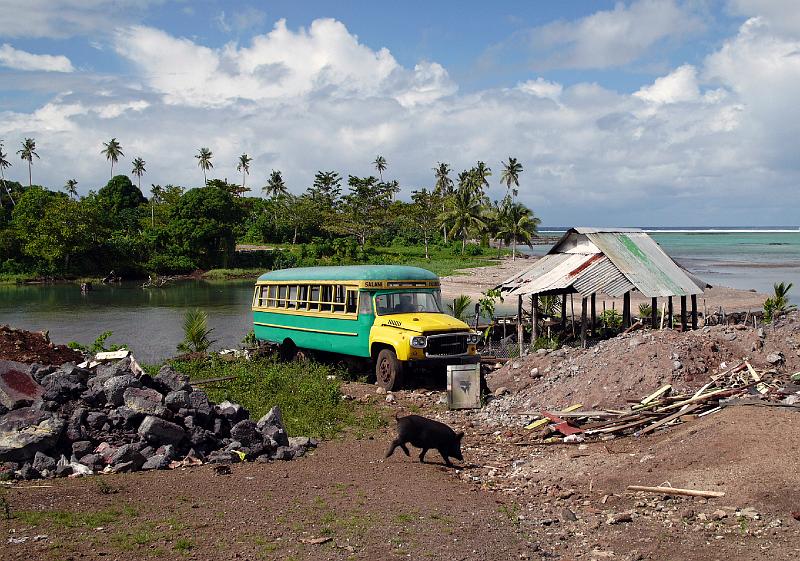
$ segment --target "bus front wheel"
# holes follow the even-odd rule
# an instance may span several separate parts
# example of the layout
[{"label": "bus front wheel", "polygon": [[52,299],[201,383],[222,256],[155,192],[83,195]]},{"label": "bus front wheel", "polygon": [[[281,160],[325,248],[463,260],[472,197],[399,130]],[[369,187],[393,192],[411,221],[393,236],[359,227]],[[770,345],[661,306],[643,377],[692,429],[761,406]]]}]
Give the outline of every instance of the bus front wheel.
[{"label": "bus front wheel", "polygon": [[388,391],[399,388],[402,383],[402,363],[398,360],[394,351],[390,349],[382,349],[379,353],[376,361],[375,370],[377,384]]}]

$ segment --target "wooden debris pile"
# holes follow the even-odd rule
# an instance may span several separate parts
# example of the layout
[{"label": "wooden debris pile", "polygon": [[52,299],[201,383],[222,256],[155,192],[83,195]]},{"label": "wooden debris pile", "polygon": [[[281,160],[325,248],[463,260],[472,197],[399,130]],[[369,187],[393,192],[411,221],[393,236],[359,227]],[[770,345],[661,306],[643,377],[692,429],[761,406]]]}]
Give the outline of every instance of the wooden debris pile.
[{"label": "wooden debris pile", "polygon": [[621,410],[608,409],[584,410],[582,404],[577,404],[560,411],[527,412],[522,415],[533,415],[537,417],[524,428],[530,430],[540,430],[544,443],[576,443],[588,440],[604,440],[624,436],[643,436],[664,428],[716,413],[726,406],[744,405],[776,406],[800,409],[800,387],[793,377],[779,374],[777,370],[756,371],[747,361],[742,361],[734,367],[712,376],[708,382],[694,393],[674,394],[672,386],[667,384],[639,401],[629,402],[629,407]]}]

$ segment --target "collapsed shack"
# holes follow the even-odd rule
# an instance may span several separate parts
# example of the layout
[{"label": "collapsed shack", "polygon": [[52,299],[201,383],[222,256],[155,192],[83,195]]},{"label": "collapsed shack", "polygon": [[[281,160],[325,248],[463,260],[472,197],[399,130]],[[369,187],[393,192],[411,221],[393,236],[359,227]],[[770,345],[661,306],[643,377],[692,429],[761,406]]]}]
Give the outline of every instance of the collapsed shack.
[{"label": "collapsed shack", "polygon": [[114,362],[96,364],[90,369],[68,363],[58,366],[28,365],[10,361],[0,361],[0,479],[21,479],[173,468],[208,463],[230,463],[248,460],[263,462],[292,459],[303,455],[317,441],[303,437],[289,438],[277,406],[256,422],[249,418],[249,412],[240,405],[226,401],[218,404],[210,402],[206,393],[192,387],[187,378],[165,365],[154,378],[143,372],[131,355]]},{"label": "collapsed shack", "polygon": [[[531,339],[532,345],[541,333],[540,298],[558,297],[560,301],[560,331],[565,334],[567,329],[567,297],[576,294],[581,297],[580,344],[585,347],[590,330],[593,336],[598,325],[596,299],[597,294],[623,298],[622,329],[627,331],[632,325],[630,298],[631,291],[637,290],[651,299],[650,318],[651,325],[655,326],[666,318],[668,327],[673,325],[673,297],[680,297],[680,324],[683,331],[688,329],[690,316],[692,330],[698,327],[697,295],[702,293],[708,285],[681,267],[664,252],[652,238],[640,229],[578,227],[569,229],[549,252],[530,267],[503,282],[498,288],[503,296],[517,296],[518,309],[517,336],[519,355],[523,354],[523,339],[524,296],[530,296]],[[659,297],[662,301],[663,310],[659,315]],[[686,303],[688,298],[691,303],[691,311]]]}]

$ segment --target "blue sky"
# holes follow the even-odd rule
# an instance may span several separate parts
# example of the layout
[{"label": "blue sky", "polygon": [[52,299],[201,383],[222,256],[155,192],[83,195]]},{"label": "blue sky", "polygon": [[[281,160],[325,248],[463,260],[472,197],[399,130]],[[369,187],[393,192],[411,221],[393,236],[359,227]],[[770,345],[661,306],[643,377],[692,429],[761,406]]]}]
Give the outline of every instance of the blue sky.
[{"label": "blue sky", "polygon": [[138,155],[149,163],[141,185],[147,195],[151,183],[197,186],[201,176],[193,156],[202,145],[215,152],[215,175],[236,179],[235,158],[244,151],[255,158],[248,184],[260,188],[271,169],[281,169],[295,192],[303,191],[317,169],[335,169],[344,174],[370,174],[370,163],[379,152],[389,161],[389,175],[402,183],[405,192],[431,183],[431,168],[439,161],[449,162],[456,172],[483,159],[496,171],[492,196],[503,194],[498,179],[501,161],[513,154],[524,164],[520,197],[548,224],[632,225],[796,224],[799,161],[793,148],[800,126],[794,117],[800,86],[800,21],[794,0],[664,0],[544,2],[265,2],[90,0],[0,0],[0,137],[13,157],[8,177],[21,180],[28,172],[14,155],[22,138],[34,136],[42,159],[34,164],[34,181],[57,189],[74,176],[82,193],[100,187],[109,171],[99,152],[103,141],[117,136],[124,148],[123,170]]}]

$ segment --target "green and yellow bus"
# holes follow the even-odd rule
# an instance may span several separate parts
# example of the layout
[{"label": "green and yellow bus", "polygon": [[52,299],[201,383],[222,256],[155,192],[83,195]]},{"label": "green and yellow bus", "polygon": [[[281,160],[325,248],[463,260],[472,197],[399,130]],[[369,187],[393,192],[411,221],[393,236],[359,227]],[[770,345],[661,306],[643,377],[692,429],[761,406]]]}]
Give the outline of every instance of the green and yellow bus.
[{"label": "green and yellow bus", "polygon": [[355,266],[294,268],[273,271],[260,276],[256,284],[252,307],[254,330],[257,339],[281,345],[283,349],[306,349],[335,353],[372,360],[378,384],[387,389],[397,388],[402,382],[404,368],[413,365],[457,364],[477,361],[476,345],[480,339],[465,323],[444,313],[442,309],[439,278],[432,272],[417,267],[385,265],[361,265]]}]

